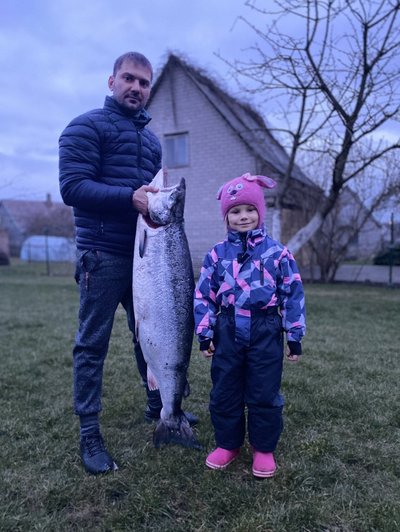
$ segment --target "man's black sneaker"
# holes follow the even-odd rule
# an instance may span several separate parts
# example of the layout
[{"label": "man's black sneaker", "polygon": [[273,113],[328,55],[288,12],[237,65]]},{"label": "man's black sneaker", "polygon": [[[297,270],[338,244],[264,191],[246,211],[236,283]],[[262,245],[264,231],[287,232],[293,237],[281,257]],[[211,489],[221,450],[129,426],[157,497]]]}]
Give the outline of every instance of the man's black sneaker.
[{"label": "man's black sneaker", "polygon": [[[158,421],[160,418],[160,410],[156,410],[152,409],[147,405],[144,416],[145,421],[148,423],[152,423]],[[193,414],[185,411],[184,414],[188,421],[190,426],[194,426],[199,423],[199,418]]]},{"label": "man's black sneaker", "polygon": [[117,470],[117,466],[105,448],[103,439],[100,433],[96,432],[97,433],[90,434],[86,436],[82,436],[80,442],[80,454],[86,471],[92,474],[99,474]]}]

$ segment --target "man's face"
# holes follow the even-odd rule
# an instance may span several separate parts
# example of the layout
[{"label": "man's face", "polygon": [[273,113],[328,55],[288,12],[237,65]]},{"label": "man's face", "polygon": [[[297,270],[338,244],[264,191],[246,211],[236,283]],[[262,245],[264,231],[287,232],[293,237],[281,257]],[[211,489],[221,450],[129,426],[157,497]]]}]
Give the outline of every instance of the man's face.
[{"label": "man's face", "polygon": [[108,83],[109,88],[113,92],[113,96],[119,104],[132,111],[138,111],[144,108],[150,96],[151,84],[151,73],[149,69],[135,62],[125,60],[115,76],[110,76]]}]

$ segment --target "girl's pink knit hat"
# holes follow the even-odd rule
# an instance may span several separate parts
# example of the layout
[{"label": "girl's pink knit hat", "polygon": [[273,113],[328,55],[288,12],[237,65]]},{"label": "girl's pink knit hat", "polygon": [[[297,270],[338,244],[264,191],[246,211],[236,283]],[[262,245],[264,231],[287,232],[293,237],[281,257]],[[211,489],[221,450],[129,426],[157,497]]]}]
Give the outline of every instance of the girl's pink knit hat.
[{"label": "girl's pink knit hat", "polygon": [[259,216],[259,225],[263,224],[265,217],[265,201],[262,187],[267,188],[274,188],[277,182],[267,176],[253,175],[247,173],[222,185],[217,194],[217,199],[221,200],[221,208],[224,220],[230,208],[237,205],[246,204],[252,205],[257,209]]}]

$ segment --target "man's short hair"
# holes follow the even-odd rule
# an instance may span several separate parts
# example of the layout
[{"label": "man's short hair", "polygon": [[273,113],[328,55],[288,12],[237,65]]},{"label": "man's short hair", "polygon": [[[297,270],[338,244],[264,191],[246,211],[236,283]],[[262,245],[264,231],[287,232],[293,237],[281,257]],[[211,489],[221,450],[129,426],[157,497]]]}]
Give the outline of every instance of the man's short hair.
[{"label": "man's short hair", "polygon": [[121,68],[124,61],[130,61],[138,64],[146,68],[150,71],[151,75],[151,81],[153,77],[153,69],[151,64],[149,60],[142,54],[138,52],[127,52],[117,58],[115,61],[113,69],[113,76],[115,76],[120,68]]}]

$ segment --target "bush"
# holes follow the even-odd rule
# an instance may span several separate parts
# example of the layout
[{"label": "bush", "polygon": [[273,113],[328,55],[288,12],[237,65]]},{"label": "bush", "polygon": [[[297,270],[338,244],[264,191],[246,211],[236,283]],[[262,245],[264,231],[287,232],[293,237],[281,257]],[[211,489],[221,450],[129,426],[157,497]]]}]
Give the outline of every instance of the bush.
[{"label": "bush", "polygon": [[400,265],[400,244],[396,244],[393,246],[388,246],[384,251],[374,257],[373,263],[376,265]]},{"label": "bush", "polygon": [[0,252],[0,266],[6,265],[6,266],[10,265],[10,261],[9,257],[5,252],[1,251]]}]

